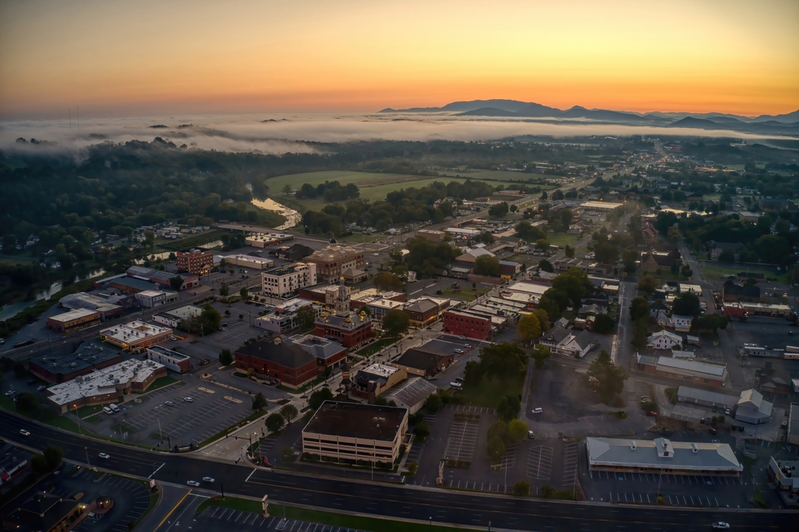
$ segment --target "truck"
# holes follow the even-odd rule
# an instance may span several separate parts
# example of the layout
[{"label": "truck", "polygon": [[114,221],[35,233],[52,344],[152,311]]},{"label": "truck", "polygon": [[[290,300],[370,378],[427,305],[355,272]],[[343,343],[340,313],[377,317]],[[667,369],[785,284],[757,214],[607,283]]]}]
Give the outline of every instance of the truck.
[{"label": "truck", "polygon": [[119,413],[120,411],[120,409],[116,404],[112,403],[108,405],[111,410],[115,413]]}]

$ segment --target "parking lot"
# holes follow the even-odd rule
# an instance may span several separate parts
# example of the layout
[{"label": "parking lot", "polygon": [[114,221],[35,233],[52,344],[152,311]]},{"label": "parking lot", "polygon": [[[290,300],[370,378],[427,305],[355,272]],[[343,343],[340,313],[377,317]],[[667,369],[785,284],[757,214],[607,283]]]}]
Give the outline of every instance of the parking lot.
[{"label": "parking lot", "polygon": [[456,419],[451,425],[444,457],[445,459],[463,461],[472,461],[476,450],[480,426],[479,422],[475,422]]},{"label": "parking lot", "polygon": [[290,519],[285,520],[278,516],[272,516],[265,518],[260,514],[212,506],[206,509],[201,515],[194,518],[194,524],[190,527],[211,532],[229,530],[232,526],[238,531],[249,531],[272,530],[291,532],[363,532],[357,529],[312,523]]},{"label": "parking lot", "polygon": [[[197,385],[171,386],[165,387],[145,395],[141,403],[129,402],[124,405],[125,411],[111,416],[103,414],[94,417],[98,420],[92,429],[102,434],[109,433],[119,437],[118,431],[128,432],[125,438],[135,442],[158,446],[186,445],[191,442],[197,444],[209,438],[247,416],[251,410],[251,399],[248,395],[197,381]],[[191,397],[191,402],[184,400]]]},{"label": "parking lot", "polygon": [[552,477],[553,453],[553,448],[545,445],[537,445],[528,450],[525,476],[533,480],[541,480],[550,481]]}]

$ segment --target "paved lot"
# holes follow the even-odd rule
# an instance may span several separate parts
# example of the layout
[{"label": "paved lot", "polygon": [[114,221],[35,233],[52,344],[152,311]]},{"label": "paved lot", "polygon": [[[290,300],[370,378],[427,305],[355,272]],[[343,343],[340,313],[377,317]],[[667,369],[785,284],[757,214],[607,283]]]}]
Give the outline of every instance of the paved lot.
[{"label": "paved lot", "polygon": [[472,461],[478,443],[480,424],[476,422],[455,419],[452,423],[450,427],[449,437],[444,455],[445,459]]},{"label": "paved lot", "polygon": [[550,481],[552,477],[553,453],[553,447],[546,445],[537,445],[528,450],[525,476],[535,480],[539,480]]},{"label": "paved lot", "polygon": [[569,442],[564,446],[562,464],[562,477],[563,475],[561,489],[565,490],[569,490],[573,488],[575,484],[578,472],[578,463],[579,459],[578,452],[578,446],[577,442]]},{"label": "paved lot", "polygon": [[[198,379],[193,379],[195,383],[182,386],[174,385],[157,390],[144,396],[141,404],[130,402],[125,404],[125,411],[111,416],[101,414],[95,417],[98,421],[92,425],[92,429],[102,434],[111,433],[118,437],[119,424],[128,429],[127,438],[132,441],[152,445],[185,445],[190,442],[199,443],[247,416],[251,410],[251,398],[247,395],[224,388],[204,383]],[[159,429],[164,439],[163,444],[158,437]],[[192,402],[185,401],[185,397],[192,397]],[[173,404],[168,406],[167,400]]]},{"label": "paved lot", "polygon": [[285,520],[279,516],[262,517],[262,515],[248,512],[217,507],[209,507],[201,515],[194,518],[191,528],[199,529],[210,532],[231,530],[231,526],[240,531],[281,530],[287,532],[362,532],[356,529],[311,523],[290,519]]}]

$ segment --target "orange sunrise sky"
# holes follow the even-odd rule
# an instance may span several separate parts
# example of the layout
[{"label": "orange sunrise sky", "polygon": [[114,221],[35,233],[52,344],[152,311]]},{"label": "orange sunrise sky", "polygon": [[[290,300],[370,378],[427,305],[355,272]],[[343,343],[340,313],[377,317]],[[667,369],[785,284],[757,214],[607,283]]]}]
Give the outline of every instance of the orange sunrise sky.
[{"label": "orange sunrise sky", "polygon": [[787,113],[799,109],[799,0],[668,0],[452,1],[312,0],[274,1],[85,0],[81,2],[2,0],[0,4],[0,118],[60,118],[78,104],[85,115],[114,116],[199,112],[310,111],[373,112],[385,107],[439,106],[455,100],[509,98],[566,108],[574,105],[632,111],[726,112],[747,115]]}]

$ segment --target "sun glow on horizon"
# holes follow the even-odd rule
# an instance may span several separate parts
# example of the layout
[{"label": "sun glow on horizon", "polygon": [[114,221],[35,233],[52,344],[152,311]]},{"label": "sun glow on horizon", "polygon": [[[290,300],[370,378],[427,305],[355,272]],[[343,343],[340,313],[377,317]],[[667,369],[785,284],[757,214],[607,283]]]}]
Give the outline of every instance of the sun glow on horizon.
[{"label": "sun glow on horizon", "polygon": [[565,0],[559,3],[504,0],[492,3],[469,1],[268,1],[195,2],[142,0],[134,3],[111,3],[95,0],[74,4],[43,0],[0,4],[0,117],[59,117],[75,105],[101,116],[175,112],[324,111],[374,112],[382,108],[439,106],[457,100],[504,98],[531,101],[559,108],[583,107],[638,111],[726,112],[747,115],[786,113],[799,109],[799,2],[788,0],[741,1],[673,0],[660,2]]}]

